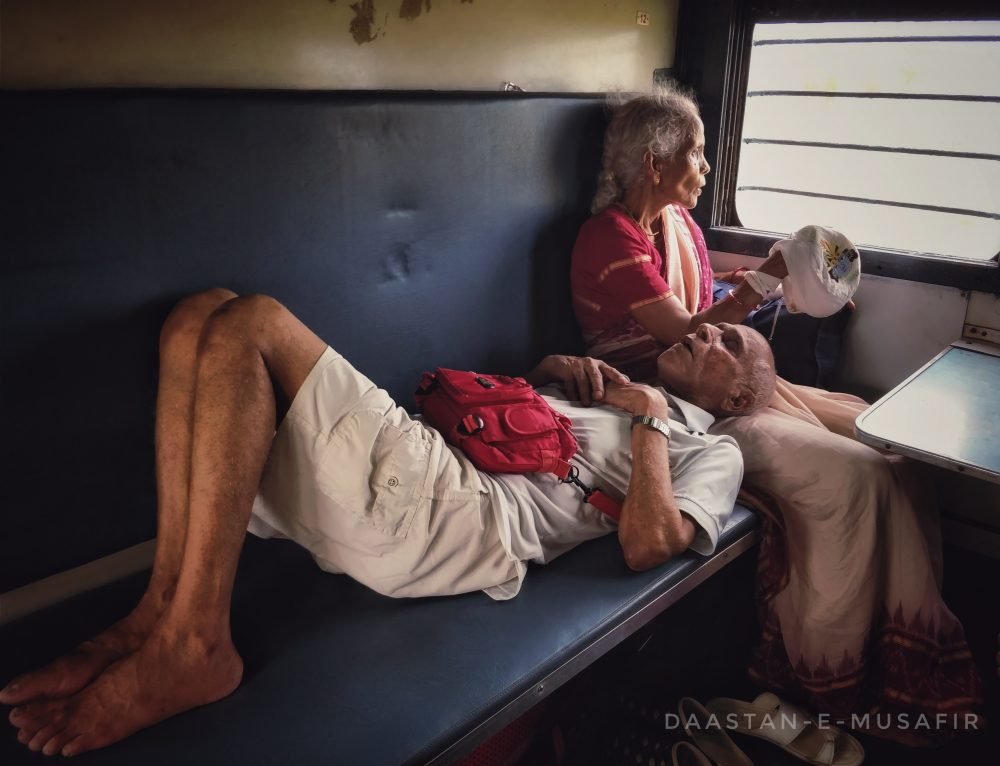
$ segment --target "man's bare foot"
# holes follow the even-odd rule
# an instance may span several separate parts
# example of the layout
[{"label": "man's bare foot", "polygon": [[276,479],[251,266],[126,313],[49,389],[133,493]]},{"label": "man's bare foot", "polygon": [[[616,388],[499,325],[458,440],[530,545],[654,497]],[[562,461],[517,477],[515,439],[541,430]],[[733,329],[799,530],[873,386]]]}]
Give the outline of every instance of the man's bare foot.
[{"label": "man's bare foot", "polygon": [[69,756],[108,746],[136,732],[182,712],[222,699],[237,689],[242,677],[243,663],[228,637],[206,641],[191,636],[169,634],[158,628],[138,650],[108,667],[95,681],[76,695],[64,699],[36,702],[17,707],[10,714],[10,722],[19,729],[18,740],[33,750],[49,755],[60,753]]},{"label": "man's bare foot", "polygon": [[111,664],[139,648],[152,630],[164,608],[164,600],[146,593],[130,614],[90,640],[84,642],[68,653],[39,669],[13,679],[0,693],[0,703],[14,706],[35,700],[63,698],[74,694],[89,683]]}]

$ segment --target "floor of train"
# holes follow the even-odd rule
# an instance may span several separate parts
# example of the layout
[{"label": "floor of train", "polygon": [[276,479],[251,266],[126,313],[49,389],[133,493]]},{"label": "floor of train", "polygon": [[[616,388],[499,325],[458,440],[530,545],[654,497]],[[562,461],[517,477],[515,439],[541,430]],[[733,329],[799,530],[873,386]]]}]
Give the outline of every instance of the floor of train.
[{"label": "floor of train", "polygon": [[[670,766],[670,746],[685,737],[682,730],[669,731],[665,725],[665,713],[676,712],[677,699],[687,695],[703,701],[718,695],[750,700],[761,691],[746,676],[747,657],[756,631],[752,592],[754,565],[752,553],[729,566],[553,695],[543,706],[531,748],[521,762],[522,766],[548,765],[560,761],[568,766]],[[948,548],[945,553],[945,601],[962,621],[984,682],[986,727],[975,733],[961,735],[945,746],[929,749],[908,748],[869,736],[857,735],[866,750],[865,766],[933,766],[994,763],[1000,748],[1000,688],[995,661],[1000,620],[991,585],[1000,582],[1000,561]],[[770,744],[751,737],[733,735],[755,766],[790,766],[803,763]]]}]

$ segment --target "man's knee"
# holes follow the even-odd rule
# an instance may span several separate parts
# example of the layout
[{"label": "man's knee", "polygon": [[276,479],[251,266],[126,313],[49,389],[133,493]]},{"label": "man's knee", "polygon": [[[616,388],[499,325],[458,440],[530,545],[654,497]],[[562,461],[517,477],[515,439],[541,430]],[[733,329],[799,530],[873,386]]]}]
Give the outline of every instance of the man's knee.
[{"label": "man's knee", "polygon": [[288,310],[279,302],[270,296],[255,294],[233,298],[218,306],[209,316],[202,332],[200,350],[215,344],[229,344],[235,341],[249,341],[260,345],[269,331],[279,324],[282,317],[288,315]]},{"label": "man's knee", "polygon": [[160,334],[160,346],[161,354],[179,342],[189,344],[195,348],[210,316],[228,301],[237,298],[237,293],[223,288],[213,288],[184,298],[175,306],[164,322]]}]

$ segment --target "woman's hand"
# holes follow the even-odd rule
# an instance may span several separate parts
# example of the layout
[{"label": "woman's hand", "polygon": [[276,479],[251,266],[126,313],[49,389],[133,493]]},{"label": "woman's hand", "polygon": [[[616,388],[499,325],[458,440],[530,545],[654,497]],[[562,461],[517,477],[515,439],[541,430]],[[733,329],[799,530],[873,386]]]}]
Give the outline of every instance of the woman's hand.
[{"label": "woman's hand", "polygon": [[767,257],[763,263],[757,269],[757,271],[766,273],[779,279],[783,279],[788,276],[788,269],[780,249]]},{"label": "woman's hand", "polygon": [[722,281],[735,286],[741,284],[744,280],[744,274],[748,271],[747,267],[740,267],[734,270],[725,272],[715,272],[713,277],[717,280]]},{"label": "woman's hand", "polygon": [[629,384],[629,378],[614,368],[602,361],[589,357],[578,357],[562,355],[551,355],[544,358],[535,369],[525,376],[534,387],[551,383],[560,383],[571,400],[579,401],[586,407],[605,398],[605,380],[619,384]]},{"label": "woman's hand", "polygon": [[604,397],[604,403],[621,409],[633,415],[649,415],[667,421],[669,414],[669,406],[666,399],[661,392],[645,384],[631,383],[622,385],[612,383],[607,386]]}]

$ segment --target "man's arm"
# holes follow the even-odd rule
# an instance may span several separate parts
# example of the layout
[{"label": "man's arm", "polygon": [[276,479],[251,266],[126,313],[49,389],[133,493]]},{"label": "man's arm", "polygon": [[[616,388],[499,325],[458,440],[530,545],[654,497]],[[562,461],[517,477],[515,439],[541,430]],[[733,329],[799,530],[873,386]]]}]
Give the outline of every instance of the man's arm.
[{"label": "man's arm", "polygon": [[[669,466],[668,438],[658,431],[641,425],[632,428],[631,441],[633,456],[632,472],[619,523],[618,536],[628,566],[637,572],[655,567],[687,549],[695,537],[696,529],[691,519],[681,513],[674,498]],[[634,415],[650,415],[667,423],[669,408],[665,398],[651,387],[635,384],[621,386],[612,384],[607,387],[604,401]]]},{"label": "man's arm", "polygon": [[556,383],[562,384],[570,401],[579,401],[585,406],[589,406],[594,402],[603,400],[605,392],[605,379],[614,383],[625,384],[629,383],[629,378],[603,361],[588,357],[577,357],[561,355],[551,355],[545,357],[535,368],[524,376],[528,383],[535,387]]}]

